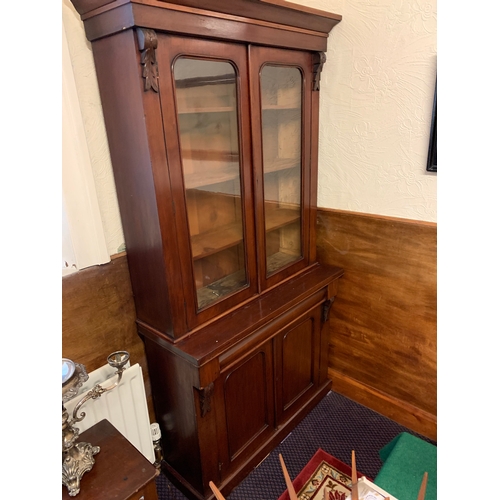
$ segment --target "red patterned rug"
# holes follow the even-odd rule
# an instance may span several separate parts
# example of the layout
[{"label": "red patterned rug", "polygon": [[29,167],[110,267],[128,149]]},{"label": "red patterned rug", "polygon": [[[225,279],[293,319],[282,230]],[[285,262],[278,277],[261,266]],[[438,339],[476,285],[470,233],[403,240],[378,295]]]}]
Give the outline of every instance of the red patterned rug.
[{"label": "red patterned rug", "polygon": [[[319,448],[310,461],[293,481],[293,485],[299,500],[345,500],[350,493],[352,485],[351,476],[351,467],[345,464]],[[279,500],[291,500],[287,490],[280,496]],[[358,471],[358,479],[365,475]]]}]

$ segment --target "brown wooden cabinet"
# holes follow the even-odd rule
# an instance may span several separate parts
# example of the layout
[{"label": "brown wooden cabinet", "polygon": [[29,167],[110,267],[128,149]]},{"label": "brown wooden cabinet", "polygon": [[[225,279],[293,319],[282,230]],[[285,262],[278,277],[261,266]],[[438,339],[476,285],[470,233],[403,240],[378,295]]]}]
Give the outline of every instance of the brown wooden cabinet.
[{"label": "brown wooden cabinet", "polygon": [[92,45],[125,236],[139,332],[144,339],[157,419],[161,426],[165,458],[164,470],[191,498],[211,498],[210,480],[227,494],[297,423],[331,387],[327,375],[328,334],[324,327],[343,270],[320,265],[316,260],[316,205],[319,83],[328,33],[341,17],[279,0],[188,1],[136,0],[71,0],[83,19],[87,37]]}]

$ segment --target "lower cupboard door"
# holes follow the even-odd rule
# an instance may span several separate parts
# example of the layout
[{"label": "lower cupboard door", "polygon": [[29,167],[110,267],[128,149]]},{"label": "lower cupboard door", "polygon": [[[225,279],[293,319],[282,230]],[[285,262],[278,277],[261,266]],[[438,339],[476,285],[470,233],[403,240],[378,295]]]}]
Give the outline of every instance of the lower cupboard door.
[{"label": "lower cupboard door", "polygon": [[321,305],[299,318],[281,332],[275,339],[276,345],[275,349],[276,355],[276,386],[277,418],[278,424],[281,424],[307,404],[316,393],[320,384],[319,373],[321,338]]},{"label": "lower cupboard door", "polygon": [[274,431],[272,352],[272,344],[270,340],[247,356],[240,362],[230,367],[221,374],[224,403],[225,410],[221,416],[218,424],[219,432],[225,437],[221,457],[220,469],[223,477],[246,461],[263,443]]}]

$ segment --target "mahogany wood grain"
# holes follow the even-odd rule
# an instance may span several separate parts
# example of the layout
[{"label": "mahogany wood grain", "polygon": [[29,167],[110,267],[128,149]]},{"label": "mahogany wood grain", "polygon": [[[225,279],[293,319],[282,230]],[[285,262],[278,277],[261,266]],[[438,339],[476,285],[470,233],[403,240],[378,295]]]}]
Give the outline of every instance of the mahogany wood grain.
[{"label": "mahogany wood grain", "polygon": [[[184,290],[187,318],[187,326],[182,333],[193,329],[256,294],[256,265],[254,226],[254,217],[252,197],[250,154],[250,133],[246,51],[243,45],[214,41],[208,41],[187,37],[169,36],[161,34],[158,37],[158,48],[157,53],[159,73],[166,76],[160,80],[160,93],[165,126],[163,143],[167,145],[167,155],[169,163],[173,165],[182,165],[180,137],[177,128],[176,102],[172,79],[167,76],[177,57],[189,53],[211,60],[217,60],[222,54],[235,65],[239,79],[237,87],[239,114],[238,119],[239,159],[241,163],[242,187],[243,235],[247,246],[247,275],[249,285],[209,308],[199,311],[194,294],[189,292],[189,287],[179,284],[179,291]],[[183,185],[183,172],[181,168],[172,168],[169,173],[173,188],[171,192],[163,192],[160,199],[170,199],[175,208],[172,217],[177,229],[174,237],[179,250],[179,265],[175,272],[181,275],[184,283],[193,282],[189,229],[189,224],[186,213],[186,192],[178,187]],[[205,205],[201,211],[211,215],[209,205]],[[174,336],[180,337],[179,329]],[[215,197],[206,195],[206,199]]]},{"label": "mahogany wood grain", "polygon": [[320,389],[316,394],[313,399],[309,401],[307,405],[299,408],[295,413],[291,419],[286,420],[271,437],[271,438],[264,443],[254,454],[247,458],[241,468],[235,471],[223,480],[219,487],[222,492],[227,495],[235,487],[274,449],[319,402],[330,390],[330,381],[321,385]]},{"label": "mahogany wood grain", "polygon": [[[106,23],[103,16],[107,16],[113,27],[114,35],[94,39],[92,46],[129,261],[138,319],[152,329],[177,340],[205,323],[237,306],[257,293],[276,284],[312,263],[314,231],[310,225],[314,207],[310,207],[311,183],[316,177],[309,167],[312,146],[310,125],[311,117],[312,61],[309,53],[255,46],[253,82],[247,76],[247,53],[243,44],[230,44],[201,37],[222,38],[257,43],[287,45],[285,40],[287,33],[295,48],[311,48],[300,40],[304,30],[292,30],[292,26],[279,33],[269,26],[247,23],[244,16],[237,21],[221,13],[210,12],[210,23],[200,9],[154,1],[130,2],[123,1],[106,3],[86,14],[84,20],[87,36],[92,22],[101,29]],[[187,52],[201,57],[220,58],[221,53],[236,64],[238,75],[240,154],[243,176],[244,236],[248,285],[199,310],[195,290],[187,283],[194,283],[189,255],[191,250],[184,205],[183,179],[180,164],[176,113],[170,71],[174,58]],[[303,195],[304,210],[301,227],[303,238],[303,258],[266,277],[264,247],[259,247],[262,277],[258,284],[256,267],[254,216],[255,210],[250,145],[257,136],[250,128],[248,87],[257,88],[259,84],[256,68],[265,61],[285,63],[301,67],[304,76],[302,129]],[[159,74],[159,92],[145,91],[137,39],[134,31],[126,28],[137,24],[149,28],[158,28],[156,56]],[[198,38],[165,35],[164,30],[195,34]],[[269,39],[261,39],[253,29],[271,30]],[[288,10],[279,4],[282,26],[286,24]],[[239,23],[227,31],[222,23]],[[252,113],[252,121],[256,120],[257,107]],[[301,9],[290,9],[292,17]],[[307,11],[308,18],[319,14]],[[262,239],[263,224],[257,236]],[[198,265],[197,276],[203,273]]]},{"label": "mahogany wood grain", "polygon": [[[219,355],[223,361],[231,347],[254,333],[258,329],[277,321],[284,326],[291,320],[295,319],[298,311],[303,312],[313,305],[324,302],[327,298],[327,288],[330,282],[339,279],[343,272],[341,268],[315,265],[310,267],[306,272],[291,278],[287,281],[246,303],[243,308],[230,310],[224,315],[196,330],[173,345],[169,339],[138,321],[140,333],[151,338],[161,346],[178,353],[191,363],[200,366]],[[290,317],[286,316],[286,312],[290,313]],[[273,323],[273,328],[279,327]],[[312,300],[309,305],[308,299]]]},{"label": "mahogany wood grain", "polygon": [[140,363],[143,373],[150,420],[155,422],[147,361],[143,342],[137,334],[135,309],[130,280],[127,257],[124,253],[114,256],[110,263],[91,267],[63,277],[62,282],[62,356],[84,365],[88,373],[106,364],[107,356],[114,351],[127,350],[131,355],[130,364]]},{"label": "mahogany wood grain", "polygon": [[[162,434],[166,460],[165,472],[190,498],[202,498],[210,493],[209,480],[229,492],[270,449],[286,435],[329,388],[331,384],[327,377],[326,358],[320,355],[319,349],[326,334],[321,318],[324,301],[338,289],[328,284],[342,275],[341,269],[316,266],[308,272],[296,277],[267,292],[266,299],[260,297],[176,343],[145,330],[143,325],[139,325],[139,331],[144,334],[157,419],[169,430]],[[209,403],[201,404],[205,394],[209,394]],[[206,389],[213,383],[213,390]]]},{"label": "mahogany wood grain", "polygon": [[[160,348],[158,344],[146,337],[144,341],[150,367],[150,374],[152,390],[155,395],[154,404],[157,421],[162,427],[162,444],[165,461],[170,468],[169,475],[175,482],[174,475],[180,478],[180,482],[194,491],[203,491],[202,478],[200,474],[201,466],[201,458],[197,433],[197,417],[199,410],[194,403],[194,398],[186,396],[194,393],[193,387],[200,387],[198,373],[191,364],[165,349]],[[217,452],[216,434],[214,424],[210,433],[212,448],[207,448],[212,459],[206,462],[205,470],[210,476],[210,480],[217,481],[219,477]],[[201,423],[206,427],[213,423],[214,413],[210,411]]]},{"label": "mahogany wood grain", "polygon": [[327,51],[327,39],[325,35],[319,32],[284,29],[282,25],[274,24],[253,23],[245,24],[245,18],[226,18],[209,15],[202,11],[187,11],[180,9],[167,7],[163,8],[159,2],[153,6],[142,3],[124,3],[112,10],[105,10],[94,16],[89,17],[84,22],[85,32],[88,40],[92,41],[138,26],[161,31],[165,31],[175,34],[184,34],[227,41],[238,40],[276,47],[313,50],[314,51]]},{"label": "mahogany wood grain", "polygon": [[263,440],[270,438],[275,430],[273,411],[274,390],[272,385],[267,382],[273,378],[273,366],[272,362],[273,354],[271,342],[268,341],[255,352],[231,369],[221,373],[221,381],[223,385],[224,403],[217,406],[217,410],[225,411],[225,418],[226,442],[219,447],[224,451],[220,456],[223,475],[227,475],[238,468],[248,453],[254,453],[259,447]]},{"label": "mahogany wood grain", "polygon": [[195,12],[209,11],[211,15],[222,18],[232,16],[236,18],[244,19],[247,24],[254,20],[275,24],[285,24],[291,27],[320,32],[328,34],[335,25],[342,20],[342,16],[317,9],[280,0],[176,0],[156,2],[155,0],[73,0],[76,9],[84,20],[98,14],[124,5],[133,3],[155,5],[163,8],[173,10],[176,6],[180,11]]},{"label": "mahogany wood grain", "polygon": [[[313,91],[311,98],[311,110],[310,125],[311,129],[310,152],[310,160],[311,175],[308,196],[310,200],[309,211],[309,224],[311,235],[313,241],[317,240],[316,230],[317,208],[318,165],[318,148],[314,146],[319,142],[319,91]],[[317,246],[314,244],[310,250],[310,257],[311,261],[317,261]],[[321,53],[315,52],[310,55],[313,69]]]},{"label": "mahogany wood grain", "polygon": [[[139,332],[144,339],[156,416],[162,430],[165,458],[163,468],[191,499],[213,499],[210,480],[226,494],[286,436],[329,390],[326,326],[329,312],[343,270],[336,266],[320,266],[314,259],[314,222],[317,157],[311,151],[317,148],[317,108],[318,70],[324,58],[310,53],[326,50],[327,34],[341,17],[275,0],[187,1],[172,3],[155,0],[119,0],[115,1],[75,0],[84,22],[87,38],[91,39],[127,250]],[[197,195],[187,199],[182,168],[192,166],[193,157],[183,163],[172,68],[178,56],[231,62],[237,74],[238,115],[233,117],[240,147],[237,152],[221,141],[222,130],[215,126],[212,141],[242,161],[243,238],[248,285],[197,306],[195,276],[202,287],[209,282],[208,266],[218,278],[236,267],[243,251],[229,254],[225,239],[220,253],[207,256],[203,266],[193,270],[191,236],[236,222],[233,200]],[[255,194],[263,189],[257,173],[261,166],[251,145],[261,141],[260,103],[255,91],[260,85],[258,73],[263,63],[292,66],[303,74],[301,140],[285,146],[284,157],[298,159],[300,150],[303,172],[298,187],[304,207],[300,227],[302,234],[302,259],[296,259],[298,245],[283,241],[283,254],[289,253],[288,264],[267,274],[267,266],[259,266],[268,250],[256,241],[265,239],[264,199]],[[203,139],[195,153],[196,161],[202,161]],[[270,112],[289,117],[289,111],[275,108]],[[273,135],[279,141],[265,151],[284,144],[285,138]],[[197,214],[188,221],[187,202]],[[207,98],[220,114],[217,99]],[[298,226],[282,236],[285,241]]]},{"label": "mahogany wood grain", "polygon": [[319,209],[318,214],[318,258],[321,262],[343,266],[345,273],[330,323],[329,373],[333,381],[333,389],[353,399],[363,403],[415,430],[431,437],[436,435],[437,396],[436,273],[436,224],[331,210]]},{"label": "mahogany wood grain", "polygon": [[[250,46],[248,50],[249,54],[249,65],[252,135],[260,140],[253,140],[253,166],[255,181],[257,188],[255,193],[257,212],[256,220],[258,237],[258,259],[261,278],[261,289],[264,290],[274,285],[311,264],[310,256],[315,253],[311,248],[315,242],[309,235],[310,227],[310,213],[311,177],[316,175],[311,171],[310,158],[311,145],[312,91],[312,65],[310,53],[255,46]],[[264,188],[265,184],[264,167],[264,158],[262,134],[263,127],[260,74],[263,66],[267,64],[273,65],[279,61],[279,65],[284,65],[294,68],[299,68],[302,74],[302,119],[301,123],[302,131],[302,142],[300,146],[301,156],[301,190],[301,201],[303,209],[302,218],[302,234],[308,237],[302,237],[304,244],[302,251],[303,258],[285,269],[267,276],[266,261],[266,226],[264,213],[265,201]]]},{"label": "mahogany wood grain", "polygon": [[72,2],[79,15],[83,16],[87,13],[92,11],[103,7],[107,5],[116,5],[115,0],[75,0]]},{"label": "mahogany wood grain", "polygon": [[322,363],[326,361],[321,357],[320,348],[322,339],[327,336],[327,331],[322,336],[322,329],[323,325],[321,321],[322,305],[316,305],[305,312],[283,330],[274,340],[276,347],[275,364],[277,393],[276,398],[276,418],[279,425],[293,414],[299,406],[304,404],[307,400],[327,378]]},{"label": "mahogany wood grain", "polygon": [[342,19],[339,15],[286,1],[274,0],[219,0],[215,3],[211,0],[169,0],[170,3],[190,6],[210,10],[215,10],[221,13],[230,14],[247,18],[280,23],[286,18],[286,23],[296,27],[328,33]]},{"label": "mahogany wood grain", "polygon": [[[315,345],[314,328],[315,322],[313,318],[308,318],[304,321],[301,317],[301,321],[287,332],[283,339],[283,345],[280,350],[283,354],[282,376],[284,381],[283,400],[282,404],[284,408],[288,407],[295,399],[298,395],[304,391],[315,382],[314,378],[315,354],[317,354],[319,345]],[[317,338],[319,342],[319,336]]]},{"label": "mahogany wood grain", "polygon": [[[113,170],[122,223],[130,266],[130,275],[135,297],[137,316],[165,332],[186,328],[184,315],[179,313],[183,308],[182,296],[168,291],[167,282],[175,281],[177,287],[181,286],[182,280],[178,273],[179,265],[175,253],[164,253],[164,245],[176,237],[175,224],[164,222],[174,212],[170,202],[161,196],[168,188],[168,176],[165,171],[166,155],[162,137],[162,127],[155,126],[160,121],[158,96],[151,90],[145,94],[134,31],[128,30],[111,37],[95,41],[92,46]],[[130,195],[132,188],[136,194]]]}]

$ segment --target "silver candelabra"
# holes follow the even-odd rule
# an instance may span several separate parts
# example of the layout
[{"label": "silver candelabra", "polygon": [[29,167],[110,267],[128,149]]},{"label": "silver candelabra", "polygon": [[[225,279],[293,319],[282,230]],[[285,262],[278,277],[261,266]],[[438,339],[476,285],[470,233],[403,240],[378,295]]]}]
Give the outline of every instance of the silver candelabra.
[{"label": "silver candelabra", "polygon": [[84,473],[91,470],[95,462],[94,456],[101,451],[99,447],[83,442],[77,442],[80,430],[73,425],[83,420],[85,416],[84,412],[78,415],[80,409],[89,399],[97,399],[103,394],[117,387],[121,380],[125,366],[130,357],[127,351],[117,351],[108,356],[107,361],[110,366],[117,369],[116,373],[118,377],[117,381],[109,387],[105,388],[97,384],[77,403],[70,418],[64,404],[76,396],[83,383],[89,378],[84,366],[65,358],[62,359],[62,482],[68,489],[69,496],[76,496],[80,491],[80,482]]}]

